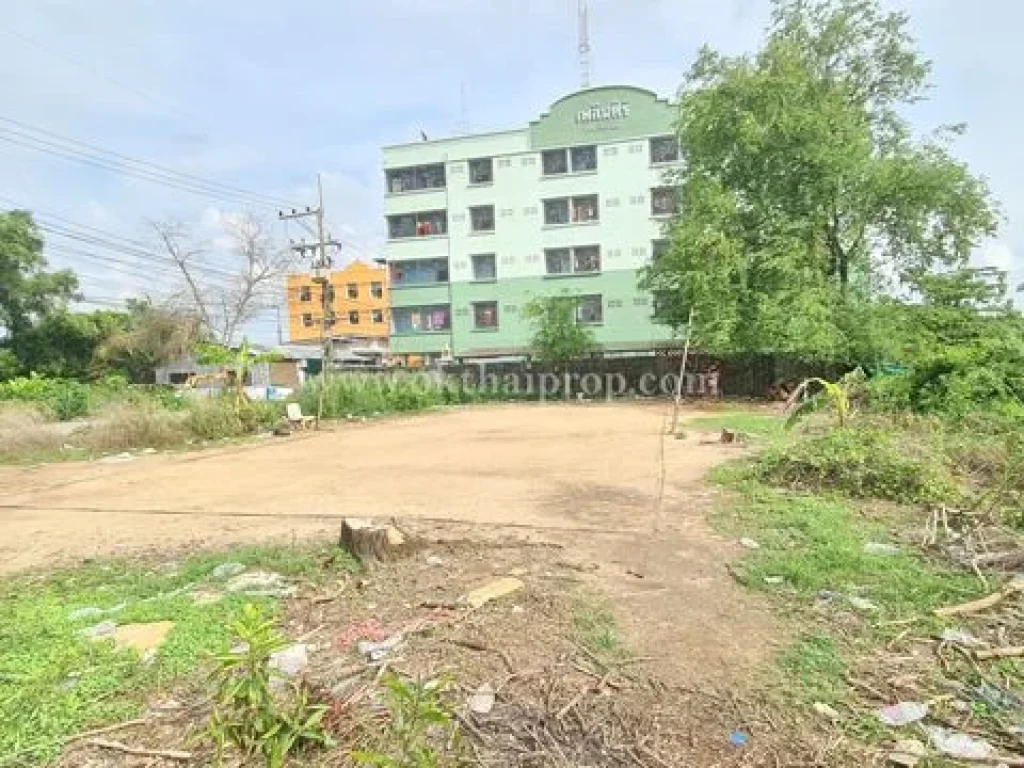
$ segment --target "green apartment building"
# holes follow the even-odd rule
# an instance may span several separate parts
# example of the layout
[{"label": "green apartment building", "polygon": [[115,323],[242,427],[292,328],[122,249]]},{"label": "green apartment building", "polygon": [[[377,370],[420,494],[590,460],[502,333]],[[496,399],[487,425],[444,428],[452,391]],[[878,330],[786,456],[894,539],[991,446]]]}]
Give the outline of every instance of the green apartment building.
[{"label": "green apartment building", "polygon": [[593,325],[597,340],[606,352],[648,352],[671,337],[668,329],[652,321],[652,297],[638,288],[638,271],[653,259],[662,243],[664,220],[675,212],[675,195],[664,183],[665,171],[681,161],[673,129],[675,106],[650,91],[634,87],[595,87],[565,96],[526,128],[385,147],[387,258],[389,273],[392,354],[410,361],[443,358],[479,359],[527,354],[532,330],[521,310],[534,296],[567,295],[578,298],[577,322]]}]

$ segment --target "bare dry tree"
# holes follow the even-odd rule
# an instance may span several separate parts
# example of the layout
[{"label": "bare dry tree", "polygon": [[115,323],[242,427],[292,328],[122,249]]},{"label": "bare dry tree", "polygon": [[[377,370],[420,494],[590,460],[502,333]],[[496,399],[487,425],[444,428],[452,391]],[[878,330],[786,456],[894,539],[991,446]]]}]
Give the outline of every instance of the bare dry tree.
[{"label": "bare dry tree", "polygon": [[211,251],[209,245],[196,240],[187,226],[178,222],[152,222],[153,227],[167,256],[182,275],[185,287],[175,295],[176,302],[195,313],[207,334],[218,343],[228,346],[233,344],[240,329],[266,307],[280,289],[282,278],[295,263],[290,251],[274,242],[270,226],[250,213],[235,217],[226,217],[223,223],[225,234],[230,241],[226,254],[212,262],[200,258]]}]

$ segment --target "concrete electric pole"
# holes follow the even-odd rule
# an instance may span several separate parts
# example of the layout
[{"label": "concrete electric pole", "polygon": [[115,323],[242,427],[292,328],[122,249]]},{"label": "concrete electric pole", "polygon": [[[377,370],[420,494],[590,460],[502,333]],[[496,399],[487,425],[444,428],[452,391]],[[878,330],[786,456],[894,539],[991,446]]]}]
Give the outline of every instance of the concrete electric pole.
[{"label": "concrete electric pole", "polygon": [[303,241],[298,244],[292,244],[291,248],[305,257],[306,251],[312,251],[312,261],[311,268],[313,281],[321,286],[322,319],[320,326],[320,340],[323,353],[322,364],[322,380],[318,405],[317,424],[322,417],[324,391],[332,373],[333,363],[333,329],[335,318],[333,310],[334,288],[330,281],[331,257],[328,253],[328,247],[340,249],[341,244],[333,240],[325,233],[322,182],[319,173],[317,177],[318,201],[316,208],[307,207],[303,210],[293,209],[289,212],[279,211],[279,220],[296,220],[305,226],[305,218],[316,217],[316,243],[308,244]]}]

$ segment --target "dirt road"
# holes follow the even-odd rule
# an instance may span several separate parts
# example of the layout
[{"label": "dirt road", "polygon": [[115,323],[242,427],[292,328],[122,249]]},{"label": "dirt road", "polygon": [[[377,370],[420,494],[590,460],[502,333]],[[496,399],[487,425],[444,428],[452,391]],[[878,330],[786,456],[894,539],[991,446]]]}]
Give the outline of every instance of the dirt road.
[{"label": "dirt road", "polygon": [[711,532],[704,518],[711,492],[701,480],[710,466],[736,454],[735,446],[699,445],[696,438],[665,440],[665,499],[661,520],[654,520],[664,406],[641,404],[561,405],[549,404],[476,408],[340,426],[337,430],[200,453],[144,456],[131,461],[0,469],[0,574],[92,557],[158,550],[175,555],[181,548],[335,534],[340,516],[351,515],[442,521],[490,529],[492,525],[509,526],[507,535],[542,536],[566,544],[571,556],[602,564],[603,588],[628,606],[640,645],[672,644],[692,651],[702,646],[701,664],[731,665],[766,652],[754,639],[765,635],[770,620],[733,585],[723,566],[736,548]]}]

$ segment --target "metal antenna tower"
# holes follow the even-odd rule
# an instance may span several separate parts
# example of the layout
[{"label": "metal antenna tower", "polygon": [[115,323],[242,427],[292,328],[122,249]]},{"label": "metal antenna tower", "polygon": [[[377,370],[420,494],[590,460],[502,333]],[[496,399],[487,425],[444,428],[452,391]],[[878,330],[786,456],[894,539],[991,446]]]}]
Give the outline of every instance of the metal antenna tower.
[{"label": "metal antenna tower", "polygon": [[579,53],[581,88],[585,89],[590,87],[591,81],[591,62],[590,57],[591,49],[590,45],[587,0],[579,0]]}]

